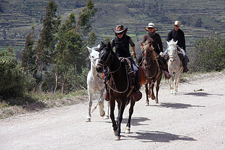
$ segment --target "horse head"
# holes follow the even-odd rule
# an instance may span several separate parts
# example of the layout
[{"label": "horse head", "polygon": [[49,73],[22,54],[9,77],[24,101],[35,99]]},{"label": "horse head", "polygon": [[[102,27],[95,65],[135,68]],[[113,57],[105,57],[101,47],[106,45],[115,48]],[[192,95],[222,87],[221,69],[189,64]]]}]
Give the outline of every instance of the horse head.
[{"label": "horse head", "polygon": [[96,68],[97,72],[103,72],[106,67],[111,65],[113,56],[112,53],[113,52],[111,46],[110,42],[106,43],[108,44],[101,42],[99,50],[100,54],[99,55],[99,59],[97,63],[97,67]]},{"label": "horse head", "polygon": [[154,50],[154,46],[153,48],[152,43],[146,42],[145,43],[141,43],[142,51],[142,64],[144,68],[148,67],[150,64],[149,65],[150,61],[151,60],[155,60],[156,58],[156,56]]},{"label": "horse head", "polygon": [[168,53],[167,51],[169,58],[169,60],[173,62],[174,60],[175,62],[178,55],[177,54],[177,45],[178,41],[174,41],[173,39],[168,42],[167,40]]},{"label": "horse head", "polygon": [[96,46],[98,47],[91,47],[93,48],[87,47],[87,48],[89,52],[89,58],[91,62],[91,66],[92,65],[96,66],[97,65],[97,61],[99,58],[99,56],[100,52],[99,54],[100,45]]}]

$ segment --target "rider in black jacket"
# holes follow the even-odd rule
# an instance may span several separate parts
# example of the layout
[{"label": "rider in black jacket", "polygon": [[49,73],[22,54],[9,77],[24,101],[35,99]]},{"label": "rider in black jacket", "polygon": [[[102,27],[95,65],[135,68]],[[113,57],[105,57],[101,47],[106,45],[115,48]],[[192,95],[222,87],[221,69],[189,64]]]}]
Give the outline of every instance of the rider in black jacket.
[{"label": "rider in black jacket", "polygon": [[[183,53],[184,58],[183,61],[183,68],[184,66],[183,72],[187,72],[190,70],[187,67],[187,63],[188,59],[186,54],[186,50],[185,39],[184,32],[178,27],[180,27],[180,23],[179,21],[175,21],[174,25],[174,29],[169,32],[167,37],[167,41],[170,41],[172,38],[174,41],[178,41],[177,45],[181,48],[181,50]],[[164,53],[165,55],[167,51],[165,51]]]},{"label": "rider in black jacket", "polygon": [[[135,100],[136,101],[140,100],[142,96],[142,93],[139,91],[140,87],[140,75],[139,70],[136,65],[135,62],[131,56],[131,54],[129,50],[129,47],[130,45],[133,51],[133,56],[136,57],[135,46],[135,45],[130,37],[131,36],[126,35],[127,29],[127,27],[125,30],[123,25],[118,25],[115,30],[112,31],[115,33],[115,37],[112,39],[111,44],[112,48],[116,47],[115,48],[115,52],[118,57],[123,57],[127,58],[131,61],[133,68],[134,72],[135,70],[136,79],[137,83],[133,92],[131,95],[133,95]],[[108,96],[105,96],[105,100],[107,97]],[[107,84],[106,87],[107,89]]]}]

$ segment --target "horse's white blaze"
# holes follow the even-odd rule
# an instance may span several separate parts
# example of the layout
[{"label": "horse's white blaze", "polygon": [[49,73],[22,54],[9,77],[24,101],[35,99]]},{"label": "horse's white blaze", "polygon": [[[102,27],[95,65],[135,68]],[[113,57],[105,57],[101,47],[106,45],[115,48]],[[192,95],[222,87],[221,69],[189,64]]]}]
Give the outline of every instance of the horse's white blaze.
[{"label": "horse's white blaze", "polygon": [[168,66],[169,73],[171,74],[171,77],[169,82],[170,90],[172,94],[176,94],[177,91],[178,93],[178,84],[180,80],[180,77],[181,73],[183,66],[182,68],[182,63],[178,55],[177,50],[178,46],[177,48],[177,42],[179,41],[174,42],[172,38],[172,40],[168,42],[167,43],[168,52],[167,53],[169,57]]},{"label": "horse's white blaze", "polygon": [[[88,71],[87,80],[88,100],[89,102],[88,112],[88,116],[86,121],[91,121],[91,111],[93,96],[94,93],[99,92],[100,92],[100,97],[98,102],[99,106],[99,112],[102,117],[105,115],[104,106],[103,91],[104,93],[104,83],[102,78],[101,80],[101,74],[99,74],[97,73],[96,68],[97,62],[99,58],[99,52],[95,50],[99,49],[99,47],[95,47],[91,48],[87,47],[89,52],[89,56],[91,63],[91,68],[89,72]],[[108,116],[108,111],[107,114]]]}]

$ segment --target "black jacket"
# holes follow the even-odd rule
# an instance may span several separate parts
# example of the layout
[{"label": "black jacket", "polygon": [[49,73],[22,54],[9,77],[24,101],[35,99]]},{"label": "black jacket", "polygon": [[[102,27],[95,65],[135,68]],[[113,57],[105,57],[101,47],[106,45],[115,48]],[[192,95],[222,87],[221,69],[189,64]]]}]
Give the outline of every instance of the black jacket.
[{"label": "black jacket", "polygon": [[131,57],[131,55],[129,49],[129,45],[130,43],[131,47],[135,46],[135,45],[129,36],[125,35],[121,38],[121,39],[116,36],[116,37],[112,39],[111,44],[112,48],[115,47],[115,50],[118,57]]},{"label": "black jacket", "polygon": [[186,50],[185,40],[184,33],[182,30],[178,29],[178,31],[175,31],[174,29],[172,30],[168,33],[167,40],[168,41],[170,41],[172,38],[174,41],[178,41],[177,45],[185,50]]},{"label": "black jacket", "polygon": [[152,36],[148,35],[150,34],[149,33],[145,34],[142,40],[142,43],[145,43],[147,40],[149,43],[152,42],[154,43],[152,44],[154,48],[154,51],[158,54],[161,52],[163,52],[163,46],[160,35],[157,33],[156,33]]}]

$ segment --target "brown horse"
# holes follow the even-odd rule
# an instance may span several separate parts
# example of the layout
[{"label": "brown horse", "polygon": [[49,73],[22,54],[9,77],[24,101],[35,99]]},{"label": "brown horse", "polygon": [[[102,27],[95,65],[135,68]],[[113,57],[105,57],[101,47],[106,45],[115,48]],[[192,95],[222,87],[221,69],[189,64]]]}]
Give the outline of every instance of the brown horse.
[{"label": "brown horse", "polygon": [[[108,83],[109,91],[110,111],[110,117],[112,121],[112,124],[114,132],[116,137],[115,138],[116,140],[120,140],[121,126],[122,121],[123,117],[123,113],[126,105],[130,102],[129,116],[128,121],[126,127],[126,133],[131,131],[130,130],[130,125],[131,117],[133,113],[133,108],[135,104],[135,102],[132,96],[131,97],[131,93],[133,90],[133,84],[132,84],[128,74],[129,70],[126,66],[126,61],[121,61],[114,52],[111,47],[110,43],[106,44],[105,43],[101,43],[100,52],[100,59],[97,64],[97,68],[96,68],[98,72],[103,72],[107,67],[109,71],[104,74],[109,75],[110,75],[110,77]],[[118,104],[118,113],[117,122],[115,119],[114,114],[115,104],[115,100]]]},{"label": "brown horse", "polygon": [[[157,58],[157,54],[156,54],[152,45],[152,43],[143,43],[141,44],[142,50],[142,65],[145,70],[146,82],[145,86],[146,96],[146,105],[149,105],[149,101],[148,97],[152,98],[151,99],[156,101],[157,104],[158,102],[158,96],[159,86],[161,81],[162,75],[162,71],[159,66],[159,64]],[[156,82],[156,95],[155,97],[154,90],[154,85]]]}]

